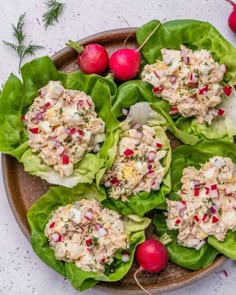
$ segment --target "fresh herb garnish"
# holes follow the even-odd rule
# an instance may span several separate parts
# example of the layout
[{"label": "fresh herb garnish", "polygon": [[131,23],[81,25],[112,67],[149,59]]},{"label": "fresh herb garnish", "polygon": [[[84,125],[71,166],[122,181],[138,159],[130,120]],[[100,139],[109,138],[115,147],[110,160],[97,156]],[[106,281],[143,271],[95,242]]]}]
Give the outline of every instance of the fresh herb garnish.
[{"label": "fresh herb garnish", "polygon": [[20,16],[16,26],[12,24],[13,31],[13,35],[17,41],[17,43],[11,43],[3,40],[3,43],[8,46],[12,48],[18,55],[20,60],[19,63],[19,73],[20,71],[21,65],[23,60],[25,56],[30,55],[35,55],[36,51],[45,47],[33,44],[31,40],[27,47],[24,43],[25,39],[25,35],[23,32],[23,27],[25,19],[26,13],[25,13],[21,15]]},{"label": "fresh herb garnish", "polygon": [[54,22],[58,22],[58,18],[62,11],[64,7],[65,3],[61,3],[55,0],[48,0],[45,4],[47,5],[48,9],[48,11],[47,12],[43,14],[43,19],[44,25],[47,30],[48,26],[53,25],[56,23]]}]

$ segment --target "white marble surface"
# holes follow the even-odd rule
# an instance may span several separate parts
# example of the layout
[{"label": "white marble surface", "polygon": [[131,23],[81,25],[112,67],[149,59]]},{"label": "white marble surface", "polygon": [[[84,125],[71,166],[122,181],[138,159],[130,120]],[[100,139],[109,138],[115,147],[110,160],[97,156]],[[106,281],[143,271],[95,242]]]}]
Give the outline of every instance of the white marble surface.
[{"label": "white marble surface", "polygon": [[[10,72],[17,73],[18,60],[14,52],[2,44],[1,40],[11,41],[11,24],[16,22],[20,14],[27,12],[26,22],[24,27],[27,41],[31,40],[46,47],[42,50],[37,55],[50,55],[62,48],[68,39],[79,39],[98,32],[116,28],[127,27],[127,22],[131,27],[139,26],[152,19],[156,18],[169,20],[183,18],[192,18],[211,22],[232,44],[236,45],[236,35],[230,32],[227,25],[227,18],[231,10],[230,5],[223,0],[144,0],[128,0],[124,1],[118,0],[64,0],[66,5],[58,24],[45,31],[42,25],[42,20],[41,16],[45,9],[44,1],[30,0],[1,0],[0,5],[0,85],[6,80]],[[41,262],[33,252],[30,245],[21,232],[11,212],[6,196],[1,175],[0,177],[0,295],[29,295],[33,294],[40,295],[44,294],[57,295],[71,295],[79,293],[71,287],[69,283]],[[218,273],[214,273],[196,283],[178,290],[168,293],[177,295],[184,294],[207,294],[228,295],[235,294],[236,284],[236,262],[229,261],[218,271],[227,270],[228,278],[223,279]],[[83,294],[102,294],[92,290]]]}]

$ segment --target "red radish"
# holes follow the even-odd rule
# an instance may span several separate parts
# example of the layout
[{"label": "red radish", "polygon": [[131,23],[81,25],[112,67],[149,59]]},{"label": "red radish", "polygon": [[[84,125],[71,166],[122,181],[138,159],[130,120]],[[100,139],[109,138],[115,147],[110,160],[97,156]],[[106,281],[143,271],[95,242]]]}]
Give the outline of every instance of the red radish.
[{"label": "red radish", "polygon": [[77,60],[79,66],[82,72],[86,74],[101,74],[107,69],[109,62],[109,57],[107,52],[105,48],[102,46],[96,43],[92,43],[85,46],[83,46],[77,42],[76,42],[69,40],[70,41],[66,44],[76,50],[79,54]]},{"label": "red radish", "polygon": [[150,294],[139,282],[137,278],[137,274],[142,271],[145,270],[152,273],[158,272],[162,270],[167,266],[168,260],[168,253],[167,249],[164,245],[172,241],[169,235],[165,234],[164,234],[159,241],[154,239],[148,239],[146,240],[142,243],[138,245],[136,250],[135,255],[136,260],[140,266],[135,272],[134,274],[134,278],[139,287],[148,294]]},{"label": "red radish", "polygon": [[121,81],[125,81],[130,80],[136,77],[139,71],[140,67],[140,51],[149,39],[151,37],[161,24],[161,22],[160,22],[140,46],[140,47],[135,50],[130,48],[123,48],[116,51],[111,55],[109,63],[109,66],[115,78]]},{"label": "red radish", "polygon": [[228,2],[233,6],[233,10],[229,16],[228,19],[228,25],[231,30],[235,33],[236,33],[236,3],[235,3],[231,0],[225,0]]},{"label": "red radish", "polygon": [[228,96],[230,96],[232,91],[232,87],[230,86],[224,86],[223,89],[224,93]]}]

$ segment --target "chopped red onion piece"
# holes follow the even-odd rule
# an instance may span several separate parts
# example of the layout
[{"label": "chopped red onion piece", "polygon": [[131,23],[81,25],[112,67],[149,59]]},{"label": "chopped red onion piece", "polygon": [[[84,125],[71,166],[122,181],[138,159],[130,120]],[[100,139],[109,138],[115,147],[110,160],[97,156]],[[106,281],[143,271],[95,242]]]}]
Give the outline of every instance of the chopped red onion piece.
[{"label": "chopped red onion piece", "polygon": [[103,226],[101,224],[97,223],[95,224],[95,228],[97,231]]},{"label": "chopped red onion piece", "polygon": [[93,213],[91,211],[87,211],[84,216],[85,216],[85,218],[91,221],[93,218]]},{"label": "chopped red onion piece", "polygon": [[107,229],[102,227],[98,229],[98,235],[101,237],[103,237],[107,235],[108,233]]}]

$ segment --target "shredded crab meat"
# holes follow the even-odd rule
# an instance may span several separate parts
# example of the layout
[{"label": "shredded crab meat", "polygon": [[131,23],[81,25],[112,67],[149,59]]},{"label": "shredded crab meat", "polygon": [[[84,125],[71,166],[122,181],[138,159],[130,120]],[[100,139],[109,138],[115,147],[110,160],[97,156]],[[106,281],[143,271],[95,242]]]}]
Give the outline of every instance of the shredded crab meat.
[{"label": "shredded crab meat", "polygon": [[128,129],[122,134],[118,146],[118,152],[112,167],[105,174],[102,180],[102,182],[108,190],[110,197],[126,201],[130,195],[137,194],[140,192],[149,192],[152,190],[159,190],[165,171],[160,160],[166,156],[167,152],[163,147],[160,139],[157,138],[155,129],[146,125],[140,126],[135,125],[136,129]]},{"label": "shredded crab meat", "polygon": [[224,157],[216,156],[211,158],[198,170],[194,167],[189,166],[184,169],[181,180],[182,187],[178,194],[182,200],[176,201],[167,200],[168,207],[167,218],[167,225],[169,229],[174,230],[178,229],[179,231],[177,239],[178,243],[186,247],[200,249],[204,244],[207,237],[211,235],[216,237],[218,240],[223,241],[228,230],[236,231],[236,166],[230,158]]},{"label": "shredded crab meat", "polygon": [[[153,90],[154,94],[168,101],[171,107],[176,109],[175,113],[177,112],[186,117],[196,116],[198,122],[211,124],[213,119],[217,116],[222,116],[225,112],[222,110],[216,110],[215,107],[222,102],[222,95],[224,92],[224,88],[220,83],[223,79],[226,69],[225,65],[216,62],[209,51],[203,49],[194,51],[182,45],[181,45],[179,50],[162,49],[161,52],[163,61],[157,59],[156,64],[146,65],[142,73],[142,80],[148,82],[154,86]],[[171,109],[169,114],[174,114]]]},{"label": "shredded crab meat", "polygon": [[95,200],[81,199],[83,200],[64,206],[60,207],[52,213],[52,215],[45,228],[45,234],[48,239],[50,247],[54,250],[56,258],[63,261],[74,263],[79,268],[85,271],[104,273],[105,269],[105,264],[111,264],[113,261],[115,252],[120,249],[128,249],[129,245],[129,239],[125,231],[123,222],[119,214],[106,208],[101,207],[99,203]]},{"label": "shredded crab meat", "polygon": [[33,152],[37,152],[45,164],[54,168],[54,170],[59,172],[61,176],[68,176],[73,173],[74,165],[81,160],[86,152],[98,152],[99,149],[98,145],[104,141],[105,137],[105,124],[102,119],[98,118],[95,110],[95,106],[90,96],[81,91],[64,89],[61,83],[56,81],[50,81],[48,84],[39,90],[39,96],[35,98],[33,103],[24,117],[24,123],[27,129],[29,136],[28,143]]}]

